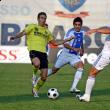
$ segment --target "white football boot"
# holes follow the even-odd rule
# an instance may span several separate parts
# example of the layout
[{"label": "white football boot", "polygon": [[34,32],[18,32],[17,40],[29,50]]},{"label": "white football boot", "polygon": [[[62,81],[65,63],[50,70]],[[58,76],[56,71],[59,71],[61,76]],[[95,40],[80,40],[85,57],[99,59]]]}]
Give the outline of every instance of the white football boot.
[{"label": "white football boot", "polygon": [[88,102],[90,101],[90,95],[86,94],[82,95],[84,96],[79,97],[80,102],[81,101]]}]

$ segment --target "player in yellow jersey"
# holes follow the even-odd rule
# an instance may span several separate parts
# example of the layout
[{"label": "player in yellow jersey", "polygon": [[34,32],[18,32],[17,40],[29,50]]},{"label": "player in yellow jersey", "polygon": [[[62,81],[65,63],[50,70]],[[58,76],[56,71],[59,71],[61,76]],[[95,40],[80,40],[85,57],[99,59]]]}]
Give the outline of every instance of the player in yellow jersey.
[{"label": "player in yellow jersey", "polygon": [[37,21],[38,19],[38,24],[30,24],[27,26],[25,28],[22,32],[19,33],[15,36],[10,37],[10,40],[14,40],[23,36],[26,35],[27,39],[26,38],[27,46],[29,51],[29,55],[32,63],[34,67],[34,73],[36,73],[38,69],[40,70],[41,74],[40,73],[41,78],[39,79],[37,79],[36,84],[35,83],[32,91],[34,96],[35,97],[39,97],[38,94],[38,89],[39,91],[40,87],[42,87],[46,80],[47,76],[48,67],[48,63],[46,51],[46,46],[49,42],[50,43],[54,45],[57,45],[62,44],[68,41],[73,39],[74,37],[73,35],[71,38],[67,39],[64,40],[59,43],[56,42],[53,38],[53,36],[46,26],[45,27],[47,16],[45,12],[40,12],[39,14],[38,12]]}]

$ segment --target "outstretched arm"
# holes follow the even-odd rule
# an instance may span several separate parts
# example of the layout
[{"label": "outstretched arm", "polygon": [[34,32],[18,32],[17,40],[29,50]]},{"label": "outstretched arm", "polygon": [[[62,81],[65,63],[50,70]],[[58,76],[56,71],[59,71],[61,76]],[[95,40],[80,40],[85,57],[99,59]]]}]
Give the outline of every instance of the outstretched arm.
[{"label": "outstretched arm", "polygon": [[99,32],[103,34],[110,34],[110,28],[103,28],[101,29],[96,29],[96,32]]},{"label": "outstretched arm", "polygon": [[75,36],[72,36],[72,37],[65,39],[59,42],[57,42],[56,40],[52,40],[48,43],[52,43],[51,44],[56,46],[61,45],[75,38]]},{"label": "outstretched arm", "polygon": [[80,52],[82,50],[79,48],[75,48],[66,43],[64,45],[65,48],[76,51],[76,52]]},{"label": "outstretched arm", "polygon": [[110,34],[110,28],[98,28],[96,29],[92,29],[86,32],[87,35],[90,34],[97,32],[104,34]]},{"label": "outstretched arm", "polygon": [[81,45],[80,56],[83,56],[84,52],[84,45],[83,44]]},{"label": "outstretched arm", "polygon": [[23,36],[27,34],[25,33],[27,32],[23,31],[17,34],[18,35],[12,36],[10,38],[10,40],[14,40]]}]

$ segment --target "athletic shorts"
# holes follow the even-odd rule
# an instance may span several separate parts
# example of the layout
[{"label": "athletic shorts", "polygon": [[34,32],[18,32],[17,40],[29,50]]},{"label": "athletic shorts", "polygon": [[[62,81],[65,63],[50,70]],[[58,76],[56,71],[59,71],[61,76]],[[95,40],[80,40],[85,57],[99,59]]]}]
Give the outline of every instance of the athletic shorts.
[{"label": "athletic shorts", "polygon": [[29,53],[30,58],[32,59],[36,57],[40,60],[40,69],[48,68],[48,63],[47,54],[46,53],[38,52],[40,51],[31,50]]},{"label": "athletic shorts", "polygon": [[97,70],[101,70],[106,66],[110,64],[110,55],[108,54],[104,54],[100,53],[98,56],[98,57],[94,63],[93,65]]},{"label": "athletic shorts", "polygon": [[66,64],[71,64],[69,65],[73,66],[77,63],[81,61],[80,57],[77,55],[69,53],[63,52],[61,52],[61,53],[57,59],[56,64],[55,62],[55,67],[58,68],[60,68]]}]

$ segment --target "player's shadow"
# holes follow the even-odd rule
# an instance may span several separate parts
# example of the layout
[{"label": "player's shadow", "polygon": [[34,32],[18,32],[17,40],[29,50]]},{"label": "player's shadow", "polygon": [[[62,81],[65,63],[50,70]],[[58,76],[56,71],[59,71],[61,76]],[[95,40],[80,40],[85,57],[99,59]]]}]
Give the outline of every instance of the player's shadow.
[{"label": "player's shadow", "polygon": [[97,90],[93,90],[92,96],[93,95],[94,96],[106,95],[110,95],[110,89],[99,89]]},{"label": "player's shadow", "polygon": [[0,96],[0,103],[11,103],[23,101],[28,101],[35,100],[33,99],[31,94],[24,94],[22,95],[16,95],[4,96]]},{"label": "player's shadow", "polygon": [[71,93],[68,91],[63,91],[65,92],[60,92],[60,94],[59,98],[62,99],[67,98],[65,97],[70,98],[71,97],[72,98],[76,97],[76,94],[72,93]]},{"label": "player's shadow", "polygon": [[37,100],[35,101],[41,100],[45,100],[49,98],[47,97],[46,93],[42,93],[38,95],[40,95],[40,98],[35,98],[31,95],[33,94],[24,94],[16,95],[4,96],[0,96],[0,103],[11,103],[22,102],[26,101],[24,102],[32,101]]},{"label": "player's shadow", "polygon": [[[24,102],[32,101],[37,100],[35,101],[44,100],[48,100],[47,94],[45,93],[40,93],[39,96],[40,94],[40,98],[35,98],[31,95],[33,94],[20,94],[16,95],[4,96],[0,96],[0,103],[11,103],[22,102],[26,101]],[[97,90],[93,90],[93,94],[91,95],[95,96],[108,95],[110,95],[110,89],[101,89]],[[63,99],[67,97],[67,98],[72,97],[70,98],[75,98],[75,94],[71,93],[68,91],[62,91],[64,92],[59,92],[60,96],[59,95],[59,99]],[[110,100],[106,100],[109,101],[110,101]],[[93,100],[92,102],[94,102]]]},{"label": "player's shadow", "polygon": [[[98,96],[107,95],[108,96],[109,95],[110,97],[110,89],[99,89],[97,90],[93,90],[92,96],[93,95],[94,96]],[[69,91],[65,91],[60,93],[60,98],[71,97],[75,98],[76,96],[76,94],[72,93],[69,92]],[[79,94],[82,95],[84,94],[84,91],[83,91]],[[110,101],[110,100],[109,99],[109,101]]]}]

